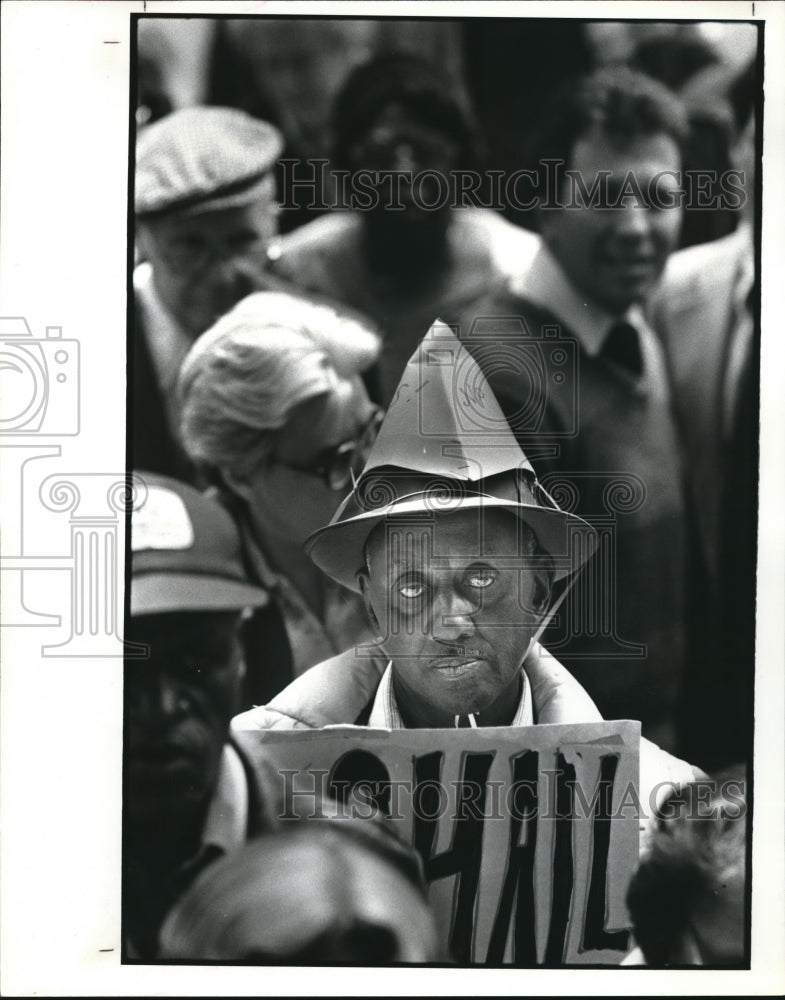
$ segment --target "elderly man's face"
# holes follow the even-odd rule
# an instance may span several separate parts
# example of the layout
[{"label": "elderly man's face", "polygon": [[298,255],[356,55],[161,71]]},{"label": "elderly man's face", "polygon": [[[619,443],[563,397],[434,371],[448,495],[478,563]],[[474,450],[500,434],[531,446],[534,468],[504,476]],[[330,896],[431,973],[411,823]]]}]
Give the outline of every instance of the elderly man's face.
[{"label": "elderly man's face", "polygon": [[[578,291],[617,316],[646,297],[659,277],[670,253],[676,246],[680,230],[682,211],[678,201],[679,181],[672,175],[681,169],[681,156],[675,141],[665,134],[643,137],[622,145],[616,145],[598,128],[577,140],[573,148],[570,167],[579,174],[588,192],[604,172],[608,173],[606,206],[583,204],[579,195],[574,206],[569,208],[570,191],[561,192],[567,204],[559,210],[543,212],[542,230],[543,238]],[[622,198],[618,195],[631,189],[637,194]],[[624,187],[628,177],[636,187]],[[648,200],[649,192],[655,196],[651,204]]]},{"label": "elderly man's face", "polygon": [[240,300],[255,291],[263,289],[268,247],[277,234],[277,220],[272,205],[264,199],[248,205],[210,211],[191,217],[172,216],[140,225],[139,242],[141,251],[152,264],[154,285],[162,302],[187,332],[195,338],[211,326]]},{"label": "elderly man's face", "polygon": [[236,711],[241,673],[241,656],[237,633],[240,615],[235,612],[194,612],[141,615],[130,618],[127,639],[149,645],[149,659],[127,660],[125,675],[126,711],[127,808],[132,821],[143,822],[203,803],[213,790],[231,718]]},{"label": "elderly man's face", "polygon": [[380,646],[393,663],[394,688],[402,713],[407,705],[413,707],[421,725],[451,726],[456,715],[490,712],[497,716],[500,706],[516,706],[520,691],[520,665],[550,600],[547,571],[527,554],[527,530],[518,518],[503,510],[487,509],[435,515],[429,523],[382,522],[370,536],[367,549],[368,573],[364,580],[365,600],[383,636]]}]

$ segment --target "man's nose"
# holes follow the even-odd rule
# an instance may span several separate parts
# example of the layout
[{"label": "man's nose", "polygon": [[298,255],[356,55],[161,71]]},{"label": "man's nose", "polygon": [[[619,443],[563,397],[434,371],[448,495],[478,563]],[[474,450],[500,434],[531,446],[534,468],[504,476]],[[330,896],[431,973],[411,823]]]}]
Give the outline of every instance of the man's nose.
[{"label": "man's nose", "polygon": [[236,258],[226,258],[216,263],[210,277],[210,282],[214,291],[214,296],[217,307],[221,310],[227,311],[239,301],[260,288],[263,275],[262,267],[255,273],[248,263]]},{"label": "man's nose", "polygon": [[633,203],[619,209],[619,214],[616,221],[615,231],[618,237],[633,242],[648,238],[652,231],[652,210],[646,206]]},{"label": "man's nose", "polygon": [[400,143],[395,146],[392,158],[393,164],[392,169],[396,171],[416,173],[418,164],[413,147],[408,143]]},{"label": "man's nose", "polygon": [[214,254],[210,271],[212,280],[221,287],[231,286],[237,282],[239,277],[244,276],[248,269],[244,261],[235,254],[228,251],[222,251]]},{"label": "man's nose", "polygon": [[473,633],[476,627],[473,617],[480,606],[477,602],[470,599],[456,587],[444,588],[435,598],[433,610],[433,631],[434,637],[443,641],[454,641],[462,636]]}]

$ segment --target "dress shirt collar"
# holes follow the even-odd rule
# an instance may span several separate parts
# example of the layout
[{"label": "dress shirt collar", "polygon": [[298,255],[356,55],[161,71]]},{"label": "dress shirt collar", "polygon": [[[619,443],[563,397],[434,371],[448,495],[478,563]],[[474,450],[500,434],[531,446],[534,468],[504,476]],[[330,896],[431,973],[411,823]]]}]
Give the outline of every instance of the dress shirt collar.
[{"label": "dress shirt collar", "polygon": [[[391,729],[400,729],[405,728],[395,697],[392,680],[392,661],[390,661],[383,675],[376,694],[368,722],[368,728]],[[514,717],[510,725],[514,727],[529,726],[534,724],[532,706],[532,701],[529,682],[525,670],[521,668],[523,681],[521,697]]]},{"label": "dress shirt collar", "polygon": [[645,323],[641,307],[635,303],[622,316],[615,316],[597,304],[586,299],[584,295],[575,288],[546,244],[541,241],[528,269],[511,280],[510,288],[513,293],[556,315],[580,341],[582,347],[589,356],[594,357],[598,355],[611,328],[619,321],[627,322],[640,331]]},{"label": "dress shirt collar", "polygon": [[249,815],[249,796],[247,782],[242,762],[235,748],[228,743],[223,748],[216,787],[205,818],[200,847],[196,857],[188,863],[188,867],[195,866],[210,848],[227,854],[241,846],[246,840]]}]

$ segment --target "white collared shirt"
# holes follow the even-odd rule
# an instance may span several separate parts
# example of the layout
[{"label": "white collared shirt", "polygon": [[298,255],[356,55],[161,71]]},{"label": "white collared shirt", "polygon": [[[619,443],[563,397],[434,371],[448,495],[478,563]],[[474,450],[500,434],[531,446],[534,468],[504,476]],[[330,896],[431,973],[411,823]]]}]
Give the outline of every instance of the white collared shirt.
[{"label": "white collared shirt", "polygon": [[662,348],[646,320],[643,310],[639,304],[633,304],[620,316],[614,316],[597,303],[588,300],[571,282],[546,244],[541,241],[540,246],[526,270],[518,274],[510,283],[510,292],[556,315],[577,338],[586,354],[593,358],[599,355],[613,326],[620,321],[628,323],[635,328],[639,336],[646,390],[651,396],[667,401],[670,396]]},{"label": "white collared shirt", "polygon": [[[376,693],[367,725],[371,728],[388,729],[400,729],[407,728],[402,719],[395,697],[392,680],[392,661],[390,661],[383,675]],[[521,673],[523,680],[521,697],[514,717],[509,726],[513,727],[530,726],[534,724],[530,686],[526,672],[521,667]]]}]

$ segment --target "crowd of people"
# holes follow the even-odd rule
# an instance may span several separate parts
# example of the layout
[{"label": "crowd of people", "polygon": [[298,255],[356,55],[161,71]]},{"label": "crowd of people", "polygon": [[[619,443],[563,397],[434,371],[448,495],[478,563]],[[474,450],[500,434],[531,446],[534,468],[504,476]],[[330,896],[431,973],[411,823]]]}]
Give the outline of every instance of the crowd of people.
[{"label": "crowd of people", "polygon": [[[524,133],[513,143],[488,98],[492,80],[509,89],[509,109],[532,109],[501,44],[497,66],[490,66],[495,21],[469,39],[458,22],[432,22],[414,45],[404,23],[309,21],[301,41],[289,22],[210,23],[169,39],[187,39],[204,78],[166,85],[174,64],[156,51],[154,21],[140,23],[140,83],[135,179],[134,323],[129,377],[130,465],[145,487],[133,517],[129,649],[147,653],[127,656],[123,907],[127,957],[299,964],[451,961],[438,942],[420,859],[376,818],[361,822],[336,816],[281,825],[280,785],[263,759],[250,758],[237,733],[350,725],[377,729],[518,726],[630,719],[641,721],[640,788],[678,790],[663,811],[710,774],[746,767],[751,752],[757,487],[757,309],[754,241],[756,53],[739,65],[694,33],[691,48],[666,35],[639,39],[611,60],[599,58],[598,33],[565,26],[563,44],[577,55],[569,74],[560,61],[536,83],[538,114],[520,115]],[[628,898],[638,964],[738,964],[744,960],[745,822],[719,794],[713,820],[663,813],[642,830],[640,866]],[[277,30],[288,43],[269,66],[262,58]],[[314,89],[291,90],[298,59]],[[692,184],[694,171],[715,175],[708,187]],[[517,168],[519,185],[493,183]],[[521,212],[518,193],[526,190],[534,207]],[[726,185],[715,179],[725,156]]]}]

